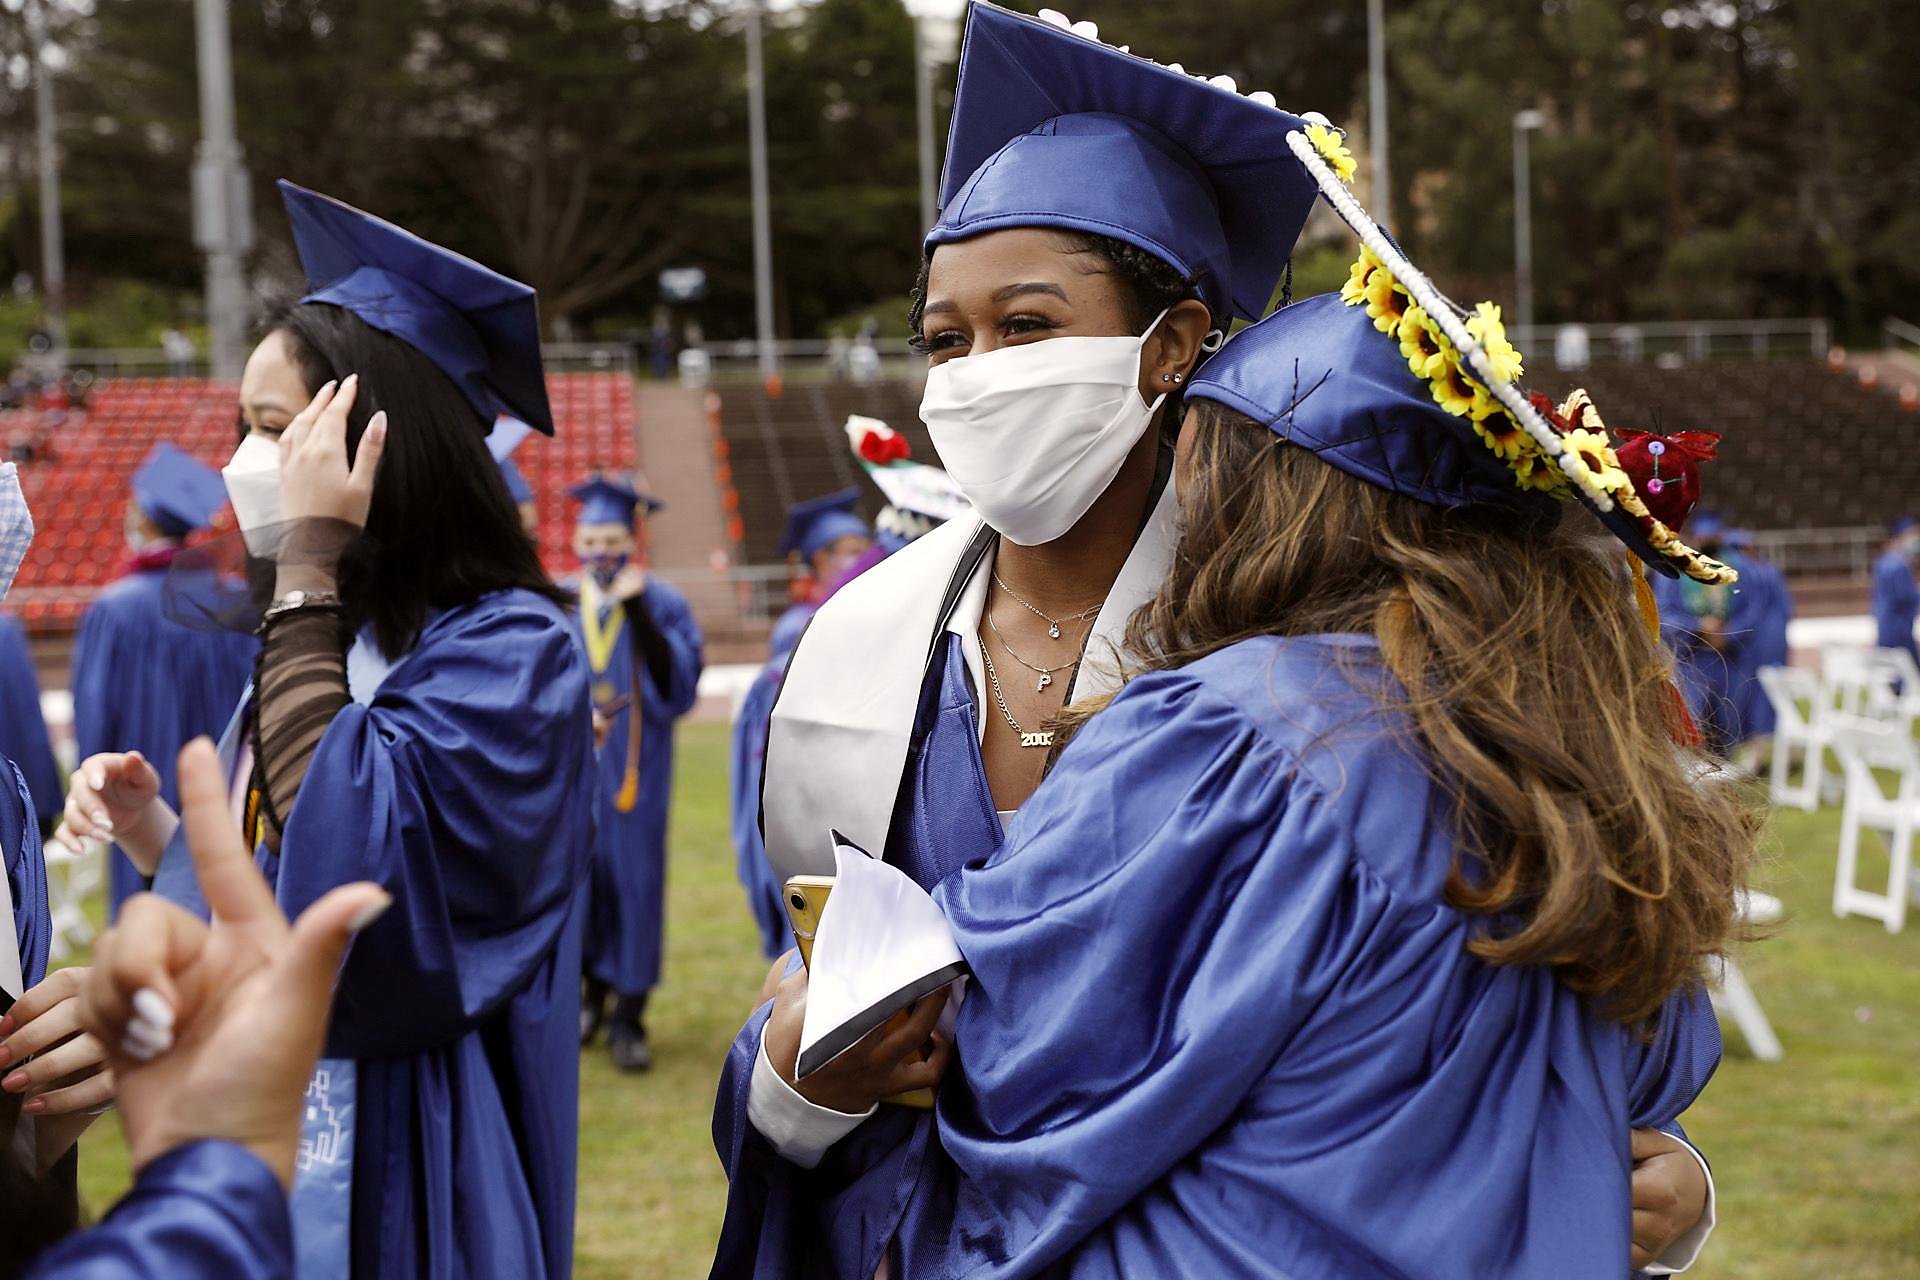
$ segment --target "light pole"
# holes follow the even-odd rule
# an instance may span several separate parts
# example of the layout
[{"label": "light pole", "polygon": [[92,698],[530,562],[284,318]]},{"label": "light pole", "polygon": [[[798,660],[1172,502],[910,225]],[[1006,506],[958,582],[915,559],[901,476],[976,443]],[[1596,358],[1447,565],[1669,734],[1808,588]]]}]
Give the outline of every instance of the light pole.
[{"label": "light pole", "polygon": [[195,242],[206,256],[206,291],[211,371],[215,378],[239,378],[246,355],[245,332],[249,312],[243,260],[253,241],[247,170],[236,134],[228,0],[194,0],[202,133],[192,173]]},{"label": "light pole", "polygon": [[935,136],[933,70],[934,61],[951,55],[955,25],[965,6],[965,0],[904,0],[904,6],[914,22],[914,53],[916,73],[916,102],[919,166],[921,230],[931,229],[937,215],[938,156]]},{"label": "light pole", "polygon": [[758,368],[764,384],[778,375],[778,360],[775,348],[766,117],[762,32],[763,0],[749,0],[746,32],[752,216],[752,237],[755,279]]},{"label": "light pole", "polygon": [[47,332],[51,342],[50,357],[56,370],[65,367],[67,347],[63,231],[60,195],[60,171],[52,74],[47,55],[47,0],[34,0],[28,12],[34,75],[41,242],[41,286]]},{"label": "light pole", "polygon": [[1384,0],[1368,0],[1369,100],[1368,125],[1370,146],[1372,198],[1376,219],[1382,226],[1391,227],[1391,191],[1388,161],[1388,116]]},{"label": "light pole", "polygon": [[1516,327],[1523,343],[1530,339],[1533,322],[1533,300],[1529,136],[1532,131],[1542,128],[1546,122],[1545,114],[1537,109],[1525,109],[1514,114],[1513,126]]}]

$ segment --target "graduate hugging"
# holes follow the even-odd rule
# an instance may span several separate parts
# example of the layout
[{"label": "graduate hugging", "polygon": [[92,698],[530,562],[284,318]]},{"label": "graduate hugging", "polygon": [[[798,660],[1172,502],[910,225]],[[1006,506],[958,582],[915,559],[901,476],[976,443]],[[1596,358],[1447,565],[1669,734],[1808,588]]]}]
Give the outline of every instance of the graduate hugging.
[{"label": "graduate hugging", "polygon": [[[1757,830],[1739,796],[1710,775],[1660,649],[1644,569],[1720,584],[1734,576],[1651,512],[1592,402],[1528,394],[1495,307],[1458,308],[1408,261],[1343,188],[1353,164],[1335,130],[1100,43],[1094,29],[975,4],[969,16],[939,225],[930,232],[916,318],[932,366],[922,411],[949,471],[977,509],[898,553],[824,604],[794,654],[770,721],[761,819],[775,875],[832,874],[831,829],[898,867],[938,903],[971,976],[957,1004],[937,991],[814,1071],[797,1072],[809,975],[794,961],[736,1041],[720,1089],[714,1133],[731,1185],[715,1276],[1616,1277],[1688,1266],[1713,1223],[1709,1180],[1675,1123],[1718,1064],[1704,968],[1728,941]],[[1280,285],[1294,238],[1318,195],[1360,235],[1359,256],[1341,293],[1294,302]],[[933,1084],[931,1111],[884,1101]],[[1231,317],[1260,320],[1218,347]]]}]

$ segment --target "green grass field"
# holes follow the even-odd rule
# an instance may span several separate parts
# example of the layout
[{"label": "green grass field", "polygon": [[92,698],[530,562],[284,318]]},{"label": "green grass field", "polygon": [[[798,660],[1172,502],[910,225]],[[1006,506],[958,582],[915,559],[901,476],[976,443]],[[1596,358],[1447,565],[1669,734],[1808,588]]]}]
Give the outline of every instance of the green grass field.
[{"label": "green grass field", "polygon": [[[1727,1060],[1687,1125],[1714,1164],[1722,1224],[1695,1275],[1702,1280],[1799,1280],[1814,1275],[1863,1280],[1907,1280],[1920,1275],[1920,926],[1893,937],[1872,921],[1835,919],[1828,909],[1838,814],[1781,814],[1772,826],[1761,884],[1785,899],[1791,915],[1775,936],[1742,955],[1746,971],[1786,1047],[1784,1063],[1755,1063],[1731,1030]],[[733,869],[726,806],[726,733],[722,726],[698,723],[683,730],[673,835],[668,971],[649,1018],[658,1065],[648,1077],[620,1077],[598,1045],[584,1060],[577,1257],[583,1279],[704,1276],[720,1217],[723,1182],[708,1133],[716,1070],[765,973]],[[101,1212],[126,1184],[126,1166],[116,1125],[108,1123],[82,1147],[82,1183],[89,1207]],[[1462,1224],[1462,1230],[1497,1229],[1497,1224]]]}]

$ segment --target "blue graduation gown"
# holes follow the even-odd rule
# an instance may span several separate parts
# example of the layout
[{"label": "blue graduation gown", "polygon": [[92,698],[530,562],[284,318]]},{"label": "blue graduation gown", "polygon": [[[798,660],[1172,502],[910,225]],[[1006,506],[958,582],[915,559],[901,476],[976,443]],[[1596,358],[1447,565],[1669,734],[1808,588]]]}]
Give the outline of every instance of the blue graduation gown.
[{"label": "blue graduation gown", "polygon": [[[1457,857],[1450,807],[1386,706],[1370,639],[1249,640],[1182,670],[1138,679],[1081,733],[1017,819],[1007,843],[934,888],[973,974],[929,1140],[890,1186],[865,1177],[840,1194],[790,1196],[786,1247],[715,1268],[719,1275],[869,1275],[894,1237],[897,1280],[929,1275],[1115,1277],[1157,1275],[1618,1278],[1629,1273],[1629,1127],[1670,1124],[1718,1064],[1718,1030],[1703,995],[1675,997],[1650,1045],[1600,1019],[1547,969],[1487,966],[1464,949],[1476,923],[1444,904],[1441,888]],[[885,1115],[829,1152],[827,1169]],[[1462,1229],[1475,1220],[1508,1224],[1494,1233]]]},{"label": "blue graduation gown", "polygon": [[642,996],[659,982],[663,946],[667,827],[672,788],[674,725],[697,701],[697,685],[704,663],[701,630],[684,596],[669,584],[652,577],[634,604],[646,611],[667,649],[666,681],[657,681],[641,657],[642,688],[634,694],[633,620],[623,623],[605,671],[592,673],[595,702],[633,693],[642,708],[638,801],[630,812],[620,813],[614,802],[621,789],[628,754],[630,705],[617,714],[598,757],[597,830],[593,845],[591,907],[585,947],[586,973],[625,996]]},{"label": "blue graduation gown", "polygon": [[1737,673],[1741,683],[1740,721],[1744,735],[1750,738],[1772,734],[1776,720],[1774,711],[1757,676],[1762,667],[1787,665],[1789,658],[1788,627],[1792,617],[1792,599],[1783,573],[1777,566],[1757,556],[1743,557],[1740,566],[1741,579],[1735,609],[1736,624],[1746,633]]},{"label": "blue graduation gown", "polygon": [[[750,1079],[770,1005],[757,1009],[732,1044],[720,1082],[714,1122],[715,1145],[730,1175],[728,1202],[713,1271],[714,1276],[872,1276],[874,1265],[859,1269],[893,1235],[901,1207],[896,1194],[924,1160],[934,1130],[930,1112],[888,1106],[833,1148],[816,1170],[802,1171],[782,1160],[747,1120]],[[959,637],[948,635],[929,668],[916,714],[886,857],[929,890],[970,859],[985,858],[1004,839],[980,755],[976,707]]]},{"label": "blue graduation gown", "polygon": [[1901,648],[1920,659],[1920,649],[1916,649],[1914,630],[1916,616],[1920,614],[1920,593],[1911,559],[1904,552],[1889,550],[1881,553],[1873,564],[1872,609],[1877,631],[1877,645],[1883,648]]},{"label": "blue graduation gown", "polygon": [[759,821],[761,783],[771,710],[791,651],[776,654],[759,673],[742,702],[731,732],[730,803],[731,829],[737,857],[737,873],[761,939],[763,954],[771,960],[792,946],[781,890],[767,858]]},{"label": "blue graduation gown", "polygon": [[[367,879],[392,892],[395,906],[355,940],[336,992],[325,1057],[356,1060],[357,1117],[353,1137],[351,1245],[353,1275],[567,1277],[571,1269],[577,1132],[579,972],[595,790],[586,669],[563,609],[529,591],[494,593],[435,617],[367,704],[349,704],[329,725],[306,774],[276,857],[262,849],[258,860],[290,918],[338,883]],[[205,911],[183,844],[176,838],[156,875],[156,891]]]},{"label": "blue graduation gown", "polygon": [[[1661,637],[1673,657],[1675,682],[1697,727],[1712,750],[1725,752],[1742,739],[1738,670],[1740,633],[1737,619],[1730,613],[1723,635],[1728,647],[1717,650],[1704,639],[1700,617],[1691,603],[1695,592],[1681,581],[1650,574],[1660,614]],[[1725,558],[1732,564],[1735,560],[1729,553]],[[1737,604],[1739,595],[1730,597]]]},{"label": "blue graduation gown", "polygon": [[292,1240],[285,1192],[267,1166],[246,1149],[225,1142],[201,1141],[167,1152],[143,1169],[128,1193],[98,1225],[70,1236],[40,1256],[26,1274],[26,1280],[231,1280],[274,1280],[291,1274]]},{"label": "blue graduation gown", "polygon": [[63,813],[64,793],[60,771],[51,746],[40,703],[41,691],[24,628],[10,614],[0,614],[0,753],[13,761],[25,778],[33,795],[36,817],[44,829]]},{"label": "blue graduation gown", "polygon": [[21,964],[23,987],[29,989],[45,979],[52,932],[42,840],[34,799],[21,770],[9,760],[0,759],[0,852],[13,906],[12,924]]},{"label": "blue graduation gown", "polygon": [[[133,572],[105,588],[88,609],[79,628],[72,661],[75,736],[79,760],[100,752],[140,750],[161,776],[163,800],[177,807],[176,756],[196,736],[220,734],[248,683],[258,646],[251,636],[210,628],[203,631],[174,620],[165,606],[169,568],[155,567]],[[145,881],[127,857],[116,848],[110,854],[110,912],[115,914],[126,897],[145,888]]]}]

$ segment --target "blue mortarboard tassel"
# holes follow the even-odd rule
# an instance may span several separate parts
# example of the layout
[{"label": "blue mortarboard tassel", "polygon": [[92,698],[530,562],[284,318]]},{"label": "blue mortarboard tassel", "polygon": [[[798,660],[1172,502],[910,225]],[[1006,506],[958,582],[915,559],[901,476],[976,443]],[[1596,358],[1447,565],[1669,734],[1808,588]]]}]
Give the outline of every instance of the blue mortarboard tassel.
[{"label": "blue mortarboard tassel", "polygon": [[636,511],[643,503],[649,516],[665,505],[653,496],[639,492],[631,482],[619,476],[598,475],[570,487],[567,493],[582,505],[576,516],[576,524],[633,524]]},{"label": "blue mortarboard tassel", "polygon": [[925,248],[1006,227],[1055,227],[1106,235],[1149,251],[1190,277],[1222,326],[1229,315],[1255,320],[1265,313],[1316,195],[1315,183],[1290,155],[1284,136],[1304,121],[1219,83],[1203,81],[1048,23],[976,0],[969,11],[941,193],[942,216],[926,237]]},{"label": "blue mortarboard tassel", "polygon": [[179,538],[210,525],[228,499],[220,474],[167,441],[156,444],[131,479],[136,505],[167,536]]},{"label": "blue mortarboard tassel", "polygon": [[802,559],[810,559],[816,553],[841,538],[851,536],[872,537],[872,528],[855,513],[862,494],[857,486],[795,504],[789,510],[787,521],[777,551],[782,556],[798,553]]},{"label": "blue mortarboard tassel", "polygon": [[373,326],[414,346],[450,377],[486,423],[508,414],[551,436],[554,430],[540,355],[540,331],[534,289],[356,208],[283,180],[279,184],[297,249],[312,290],[301,301],[342,306]]}]

